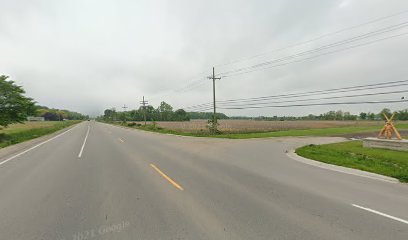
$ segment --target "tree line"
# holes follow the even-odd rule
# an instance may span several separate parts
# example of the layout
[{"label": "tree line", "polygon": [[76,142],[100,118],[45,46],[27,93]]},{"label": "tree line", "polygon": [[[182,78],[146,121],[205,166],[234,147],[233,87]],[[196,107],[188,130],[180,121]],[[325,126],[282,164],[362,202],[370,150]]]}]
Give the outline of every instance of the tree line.
[{"label": "tree line", "polygon": [[25,96],[25,90],[20,86],[16,85],[14,81],[10,80],[8,76],[0,75],[0,127],[6,127],[11,124],[16,123],[20,123],[26,121],[28,116],[40,116],[45,118],[45,120],[53,120],[76,119],[85,119],[89,116],[85,116],[79,113],[73,112],[66,110],[52,109],[42,106],[38,106],[32,98]]},{"label": "tree line", "polygon": [[[169,104],[163,101],[162,101],[158,107],[154,108],[153,106],[149,105],[144,108],[142,106],[138,109],[127,111],[117,111],[113,108],[105,110],[103,116],[98,117],[98,120],[111,121],[144,121],[144,116],[146,113],[146,121],[188,121],[191,119],[209,119],[213,117],[212,113],[208,112],[187,112],[183,109],[178,109],[174,111],[174,108]],[[217,119],[225,119],[229,118],[224,114],[222,113],[217,113]]]},{"label": "tree line", "polygon": [[89,118],[89,116],[76,112],[63,109],[57,109],[51,108],[51,109],[45,106],[35,106],[36,110],[33,116],[42,117],[44,117],[44,120],[48,121],[52,121],[73,120],[84,120]]},{"label": "tree line", "polygon": [[174,111],[172,106],[165,102],[161,102],[161,104],[156,108],[150,105],[144,107],[142,106],[138,109],[127,111],[121,111],[123,112],[118,111],[114,108],[106,109],[103,116],[98,117],[98,120],[111,121],[144,121],[146,115],[146,121],[189,121],[190,119],[185,110],[181,109],[178,109]]},{"label": "tree line", "polygon": [[[362,112],[357,115],[346,111],[339,110],[335,111],[331,111],[318,115],[310,114],[306,116],[294,117],[296,116],[279,116],[267,117],[263,116],[255,117],[248,117],[242,116],[234,117],[230,117],[230,119],[246,119],[259,120],[274,121],[297,120],[337,120],[341,121],[346,120],[385,120],[383,113],[390,117],[394,112],[387,108],[385,108],[378,113],[366,112]],[[403,110],[395,111],[395,115],[394,120],[408,120],[408,108]]]}]

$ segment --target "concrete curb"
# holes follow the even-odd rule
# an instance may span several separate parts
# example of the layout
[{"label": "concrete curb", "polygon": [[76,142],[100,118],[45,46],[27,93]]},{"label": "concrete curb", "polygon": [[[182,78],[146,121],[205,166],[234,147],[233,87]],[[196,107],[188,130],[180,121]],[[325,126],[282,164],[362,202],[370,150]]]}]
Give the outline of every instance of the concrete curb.
[{"label": "concrete curb", "polygon": [[325,169],[342,173],[358,176],[387,182],[392,183],[401,183],[397,179],[390,177],[378,174],[350,168],[334,165],[329,164],[309,159],[300,156],[295,153],[295,150],[292,150],[287,153],[289,157],[296,161],[306,164]]}]

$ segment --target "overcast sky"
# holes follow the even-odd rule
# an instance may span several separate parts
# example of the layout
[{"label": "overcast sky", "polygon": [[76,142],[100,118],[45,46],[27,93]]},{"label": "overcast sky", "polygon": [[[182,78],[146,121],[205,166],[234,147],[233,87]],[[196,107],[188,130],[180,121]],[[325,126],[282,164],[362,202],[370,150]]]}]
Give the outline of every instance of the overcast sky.
[{"label": "overcast sky", "polygon": [[[137,108],[143,95],[155,106],[161,101],[165,101],[178,108],[212,101],[212,90],[211,81],[204,78],[212,72],[212,66],[216,65],[216,72],[223,72],[286,56],[366,33],[374,30],[408,21],[408,13],[402,14],[320,39],[309,43],[277,52],[271,51],[375,19],[408,10],[408,0],[285,0],[245,1],[241,0],[219,1],[170,0],[166,1],[103,0],[0,0],[0,74],[7,75],[25,88],[27,95],[34,98],[39,104],[57,108],[64,108],[92,115],[101,114],[105,108],[115,107],[119,110],[124,103],[131,108]],[[408,79],[408,35],[406,35],[306,61],[235,76],[223,78],[217,82],[217,95],[220,100],[264,96],[292,92],[297,92]],[[379,111],[385,105],[360,105],[356,106],[335,106],[245,110],[225,110],[230,115],[299,115],[341,109],[357,113],[361,111]],[[394,109],[407,108],[406,102],[385,106]],[[373,99],[397,99],[406,94],[370,98]],[[222,65],[259,54],[262,56],[228,65]],[[408,26],[387,35],[408,32]],[[195,82],[200,79],[206,83],[195,87]]]}]

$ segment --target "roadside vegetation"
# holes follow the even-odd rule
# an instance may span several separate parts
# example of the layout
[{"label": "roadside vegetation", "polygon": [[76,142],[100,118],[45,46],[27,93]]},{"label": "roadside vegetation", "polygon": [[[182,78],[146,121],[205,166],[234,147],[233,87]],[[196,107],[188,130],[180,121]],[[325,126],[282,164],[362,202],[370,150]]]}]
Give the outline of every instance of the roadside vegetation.
[{"label": "roadside vegetation", "polygon": [[[38,137],[51,133],[72,125],[88,118],[88,116],[85,116],[79,113],[66,110],[52,109],[42,106],[38,106],[34,100],[26,96],[24,89],[20,86],[16,85],[14,81],[10,80],[8,76],[0,75],[0,148],[4,147]],[[29,117],[39,117],[40,122],[25,122]],[[55,122],[42,121],[40,120],[51,120]]]},{"label": "roadside vegetation", "polygon": [[[336,136],[355,135],[369,133],[376,135],[382,126],[382,122],[376,123],[374,125],[370,124],[364,125],[324,128],[304,129],[288,129],[264,132],[246,132],[245,128],[242,132],[231,132],[216,134],[211,134],[209,130],[189,131],[185,131],[174,129],[170,129],[162,127],[160,122],[158,123],[155,122],[145,125],[141,122],[120,122],[106,122],[131,128],[167,134],[172,134],[185,136],[206,137],[220,138],[237,139],[262,138],[273,137],[298,136]],[[399,130],[408,131],[408,123],[395,124]],[[248,124],[252,123],[248,120]]]},{"label": "roadside vegetation", "polygon": [[53,121],[33,122],[29,122],[9,125],[9,127],[0,130],[0,148],[4,148],[4,147],[26,141],[35,138],[49,134],[70,126],[80,122],[79,120],[73,120],[69,121]]},{"label": "roadside vegetation", "polygon": [[371,148],[363,148],[362,141],[356,140],[346,142],[321,145],[310,145],[299,148],[296,151],[297,154],[303,157],[331,164],[362,170],[379,174],[395,178],[402,182],[408,182],[408,152]]},{"label": "roadside vegetation", "polygon": [[[212,124],[212,112],[187,112],[182,109],[174,110],[172,106],[164,101],[156,108],[150,105],[133,110],[120,112],[113,108],[105,110],[103,115],[98,117],[97,120],[109,123],[118,124],[143,130],[189,136],[205,137],[226,138],[236,139],[293,136],[337,136],[352,137],[357,134],[364,136],[372,136],[383,127],[384,121],[384,113],[389,116],[393,113],[390,109],[385,108],[378,113],[366,112],[362,112],[358,115],[354,115],[349,112],[340,110],[335,111],[331,111],[317,115],[310,114],[306,116],[296,117],[287,116],[277,117],[279,116],[267,117],[262,116],[256,117],[229,117],[222,113],[217,113],[217,125]],[[395,112],[396,127],[404,133],[408,131],[408,109]],[[147,125],[143,126],[146,119]]]},{"label": "roadside vegetation", "polygon": [[[357,135],[363,133],[376,133],[380,130],[378,124],[373,126],[354,126],[344,127],[328,128],[306,129],[299,129],[287,130],[268,132],[240,133],[222,134],[215,135],[212,137],[224,138],[237,139],[260,138],[275,137],[298,136],[336,136],[353,135],[353,134]],[[399,129],[408,129],[408,123],[403,124],[398,124],[395,126]]]}]

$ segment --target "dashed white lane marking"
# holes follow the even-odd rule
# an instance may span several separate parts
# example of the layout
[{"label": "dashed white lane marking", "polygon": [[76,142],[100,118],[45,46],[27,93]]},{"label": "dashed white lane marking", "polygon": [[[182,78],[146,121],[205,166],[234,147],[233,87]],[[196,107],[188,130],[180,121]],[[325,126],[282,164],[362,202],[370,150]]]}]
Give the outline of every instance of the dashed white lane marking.
[{"label": "dashed white lane marking", "polygon": [[5,163],[14,159],[36,148],[57,138],[72,130],[78,126],[76,126],[72,128],[53,137],[32,147],[9,158],[1,162],[0,161],[0,165],[5,164]]},{"label": "dashed white lane marking", "polygon": [[88,126],[88,128],[84,141],[80,151],[78,155],[78,158],[81,158],[85,145],[90,131],[90,126]]},{"label": "dashed white lane marking", "polygon": [[355,204],[353,204],[351,205],[357,208],[365,210],[379,215],[385,217],[392,219],[396,221],[398,221],[402,223],[408,224],[408,221],[403,219],[386,214],[372,209],[357,205]]}]

